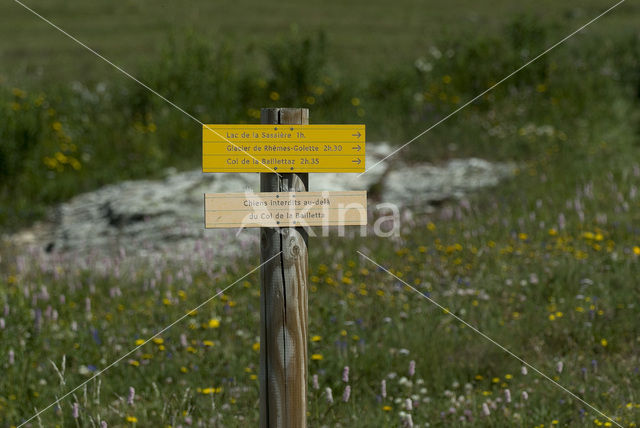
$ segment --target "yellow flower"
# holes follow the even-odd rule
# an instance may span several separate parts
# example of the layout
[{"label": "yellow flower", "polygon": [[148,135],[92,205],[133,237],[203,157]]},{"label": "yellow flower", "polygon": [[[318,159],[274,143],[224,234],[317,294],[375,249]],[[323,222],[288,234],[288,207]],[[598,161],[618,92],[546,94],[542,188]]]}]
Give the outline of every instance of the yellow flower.
[{"label": "yellow flower", "polygon": [[255,380],[257,379],[257,375],[255,374],[251,374],[250,377],[251,380]]},{"label": "yellow flower", "polygon": [[139,346],[140,345],[141,345],[145,342],[144,339],[138,339],[135,341],[135,345]]},{"label": "yellow flower", "polygon": [[311,359],[315,361],[318,361],[323,359],[323,355],[321,354],[312,354]]},{"label": "yellow flower", "polygon": [[164,341],[163,339],[159,337],[156,337],[151,340],[155,343],[155,344],[160,345],[164,343]]},{"label": "yellow flower", "polygon": [[322,337],[318,335],[314,335],[313,337],[312,335],[311,341],[314,342],[318,342],[322,340]]},{"label": "yellow flower", "polygon": [[278,100],[280,97],[280,96],[277,92],[273,91],[270,94],[270,99],[274,101]]},{"label": "yellow flower", "polygon": [[634,246],[633,249],[634,254],[636,255],[640,255],[640,246]]},{"label": "yellow flower", "polygon": [[214,342],[210,340],[204,340],[203,343],[203,345],[207,347],[211,347],[214,346]]},{"label": "yellow flower", "polygon": [[181,372],[183,373],[187,373],[188,371],[187,367],[183,366],[180,369]]},{"label": "yellow flower", "polygon": [[356,106],[360,105],[360,99],[355,97],[351,99],[351,102],[353,106]]},{"label": "yellow flower", "polygon": [[255,342],[252,346],[252,349],[257,352],[258,351],[260,350],[260,344],[259,342]]},{"label": "yellow flower", "polygon": [[436,228],[436,226],[433,222],[429,222],[427,225],[427,229],[430,231],[434,231]]},{"label": "yellow flower", "polygon": [[557,317],[553,314],[549,314],[548,318],[550,321],[554,321],[556,318]]},{"label": "yellow flower", "polygon": [[501,380],[500,379],[499,377],[495,377],[493,378],[492,379],[492,383],[497,383]]},{"label": "yellow flower", "polygon": [[450,83],[452,79],[451,76],[447,75],[446,75],[444,76],[443,76],[442,80],[444,84],[448,84]]},{"label": "yellow flower", "polygon": [[556,229],[554,228],[552,228],[548,230],[548,234],[551,236],[556,236],[558,233]]},{"label": "yellow flower", "polygon": [[392,410],[392,407],[388,405],[386,405],[382,407],[382,410],[386,412],[388,412]]},{"label": "yellow flower", "polygon": [[214,319],[210,319],[208,324],[209,328],[218,328],[220,325],[220,320],[216,318],[212,318]]},{"label": "yellow flower", "polygon": [[510,374],[506,374],[505,377],[505,379],[509,380],[513,378],[514,377]]},{"label": "yellow flower", "polygon": [[126,419],[127,422],[133,423],[137,423],[138,421],[138,419],[134,416],[127,416]]},{"label": "yellow flower", "polygon": [[133,366],[136,367],[137,367],[141,364],[136,360],[129,360],[128,363]]},{"label": "yellow flower", "polygon": [[526,233],[522,232],[518,234],[519,239],[524,241],[525,240],[529,237],[528,236]]},{"label": "yellow flower", "polygon": [[347,336],[347,331],[343,329],[343,331],[342,329],[340,333],[341,335],[342,336]]},{"label": "yellow flower", "polygon": [[608,345],[608,341],[604,338],[602,338],[600,342],[600,344],[604,347],[606,347]]},{"label": "yellow flower", "polygon": [[346,277],[342,277],[342,281],[343,283],[348,285],[353,283],[353,280],[351,278],[344,276]]},{"label": "yellow flower", "polygon": [[59,122],[57,121],[52,124],[52,129],[56,131],[60,131],[62,128],[62,124]]}]

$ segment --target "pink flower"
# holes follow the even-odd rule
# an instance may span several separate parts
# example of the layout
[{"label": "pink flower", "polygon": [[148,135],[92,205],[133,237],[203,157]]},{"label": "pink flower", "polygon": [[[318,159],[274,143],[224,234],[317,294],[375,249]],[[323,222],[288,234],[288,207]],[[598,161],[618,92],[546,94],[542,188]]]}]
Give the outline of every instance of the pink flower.
[{"label": "pink flower", "polygon": [[415,366],[416,364],[414,360],[411,360],[409,364],[409,368],[408,373],[410,377],[414,376],[415,372]]},{"label": "pink flower", "polygon": [[485,416],[489,416],[490,415],[490,411],[488,406],[486,402],[482,404],[482,412]]},{"label": "pink flower", "polygon": [[351,389],[349,385],[348,384],[345,388],[342,398],[343,403],[344,402],[348,402],[350,395]]},{"label": "pink flower", "polygon": [[312,385],[315,390],[317,390],[319,389],[318,376],[317,374],[314,374],[312,378]]},{"label": "pink flower", "polygon": [[72,415],[74,419],[80,418],[79,417],[79,404],[77,403],[73,403],[72,408]]},{"label": "pink flower", "polygon": [[327,387],[325,390],[326,398],[328,403],[333,403],[333,400],[332,391],[330,387]]},{"label": "pink flower", "polygon": [[130,405],[134,405],[135,391],[136,390],[132,387],[129,387],[129,392],[127,400],[127,404]]},{"label": "pink flower", "polygon": [[342,373],[342,381],[346,383],[349,381],[349,366],[345,366]]},{"label": "pink flower", "polygon": [[509,389],[507,389],[504,391],[505,395],[505,402],[507,403],[511,403],[511,394]]}]

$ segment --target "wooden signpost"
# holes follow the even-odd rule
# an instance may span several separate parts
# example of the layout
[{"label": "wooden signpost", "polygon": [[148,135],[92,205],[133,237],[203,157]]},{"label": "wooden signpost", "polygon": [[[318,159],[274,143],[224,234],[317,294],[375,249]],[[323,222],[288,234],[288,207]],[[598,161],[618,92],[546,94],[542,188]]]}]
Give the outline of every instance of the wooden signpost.
[{"label": "wooden signpost", "polygon": [[261,125],[203,125],[203,172],[260,172],[260,193],[205,194],[205,228],[234,227],[261,227],[261,283],[260,306],[261,310],[260,349],[260,427],[265,428],[306,428],[307,386],[308,242],[307,226],[366,225],[366,191],[326,192],[308,192],[309,183],[308,172],[363,172],[365,168],[365,125],[308,125],[308,108],[268,108],[261,110]]}]

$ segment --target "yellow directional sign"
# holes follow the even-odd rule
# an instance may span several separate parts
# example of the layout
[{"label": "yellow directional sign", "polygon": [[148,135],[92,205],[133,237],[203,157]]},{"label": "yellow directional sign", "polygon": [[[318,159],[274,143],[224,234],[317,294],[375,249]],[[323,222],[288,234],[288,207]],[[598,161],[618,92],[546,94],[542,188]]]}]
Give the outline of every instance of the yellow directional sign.
[{"label": "yellow directional sign", "polygon": [[203,172],[363,172],[365,168],[365,125],[203,125]]}]

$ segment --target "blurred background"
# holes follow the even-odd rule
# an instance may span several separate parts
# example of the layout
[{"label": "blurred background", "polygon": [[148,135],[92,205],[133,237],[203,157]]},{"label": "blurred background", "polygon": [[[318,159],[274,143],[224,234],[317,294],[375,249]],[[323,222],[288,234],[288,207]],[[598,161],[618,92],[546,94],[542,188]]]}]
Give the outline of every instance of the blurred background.
[{"label": "blurred background", "polygon": [[[461,194],[450,189],[423,206],[405,206],[400,234],[394,237],[317,238],[310,246],[310,374],[318,374],[320,386],[309,390],[310,426],[610,426],[612,422],[521,367],[518,363],[364,260],[358,259],[354,250],[363,251],[454,311],[629,428],[639,421],[640,360],[639,292],[640,222],[638,191],[640,180],[640,3],[629,0],[396,154],[395,183],[404,183],[414,196],[430,184],[420,179],[458,159],[479,159],[506,171],[489,189],[474,189],[474,176],[456,175],[468,185]],[[51,248],[33,228],[69,212],[57,205],[121,181],[145,179],[133,201],[172,183],[166,177],[200,168],[201,126],[11,0],[0,5],[0,235],[6,236],[0,247],[0,368],[0,427],[14,426],[157,330],[253,268],[257,262],[256,234],[241,244],[221,235],[188,242],[189,248],[134,265],[125,246],[113,253],[96,253],[87,261],[45,255]],[[118,0],[29,0],[24,3],[205,123],[259,123],[261,107],[309,107],[311,123],[366,123],[368,143],[387,142],[385,153],[411,139],[614,4],[602,0],[532,1],[487,0],[306,1],[302,2]],[[257,423],[258,275],[216,301],[118,366],[41,417],[46,426],[93,426],[105,419],[112,426],[244,426]],[[95,203],[115,230],[153,214],[118,213],[114,205]],[[341,401],[345,383],[339,374],[350,365],[352,394]],[[35,248],[17,246],[13,235],[26,229]],[[368,187],[375,200],[386,200],[379,180]],[[77,199],[76,210],[102,200]],[[389,187],[386,194],[403,194],[402,187]],[[333,388],[335,401],[329,401],[324,388]],[[193,191],[197,203],[206,186]]]}]

